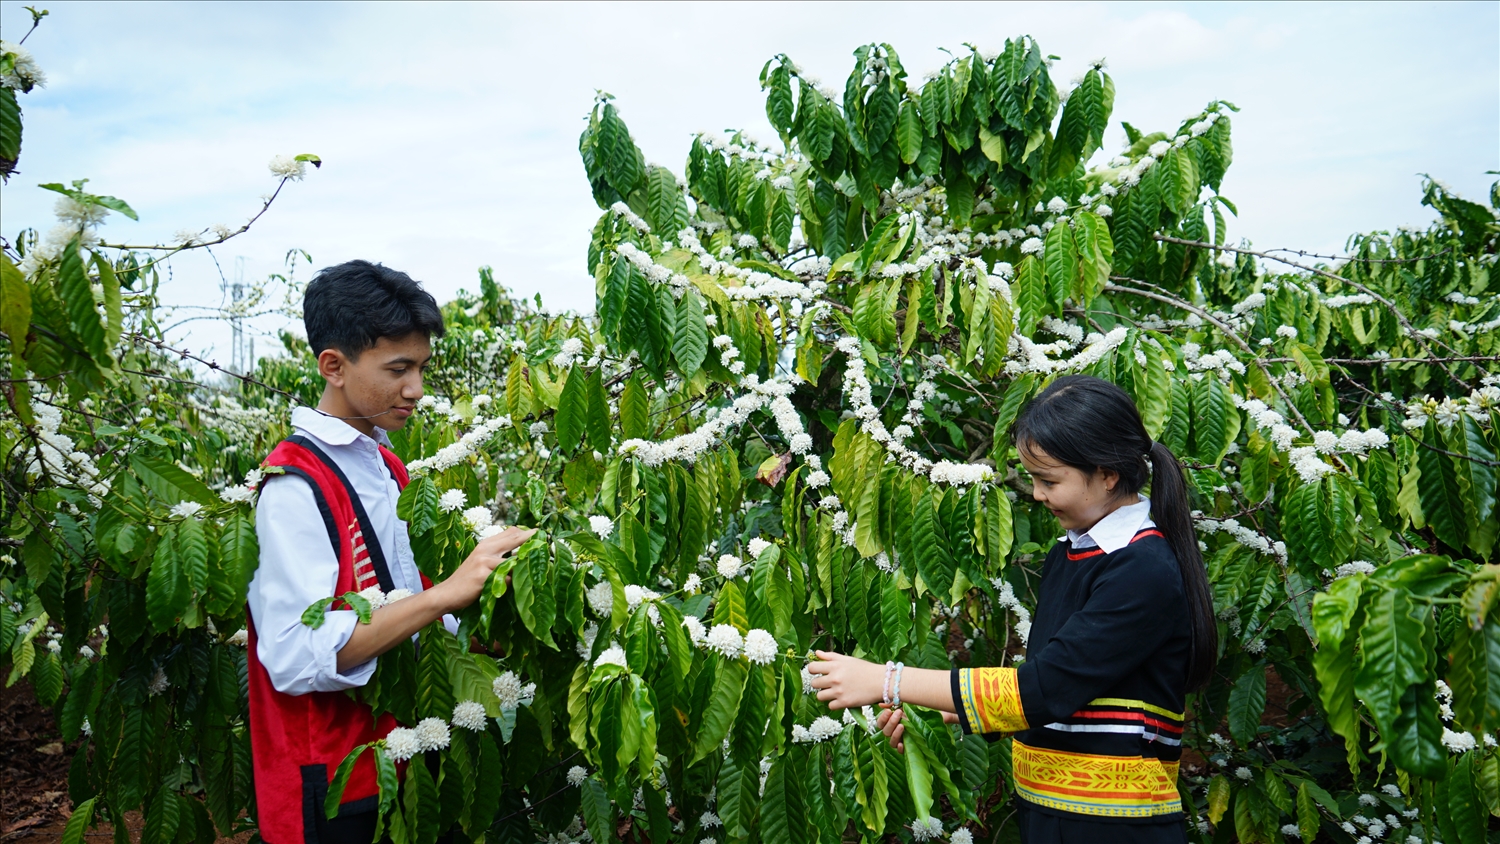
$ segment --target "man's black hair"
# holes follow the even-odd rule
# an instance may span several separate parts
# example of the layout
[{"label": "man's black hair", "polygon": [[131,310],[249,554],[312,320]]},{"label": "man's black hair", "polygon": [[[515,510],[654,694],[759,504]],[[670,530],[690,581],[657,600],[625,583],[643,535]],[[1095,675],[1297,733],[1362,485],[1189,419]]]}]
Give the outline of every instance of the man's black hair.
[{"label": "man's black hair", "polygon": [[313,355],[331,347],[353,359],[376,345],[381,337],[401,338],[418,331],[432,338],[444,335],[443,319],[435,299],[407,274],[363,260],[353,260],[319,270],[306,289],[304,299],[304,324]]}]

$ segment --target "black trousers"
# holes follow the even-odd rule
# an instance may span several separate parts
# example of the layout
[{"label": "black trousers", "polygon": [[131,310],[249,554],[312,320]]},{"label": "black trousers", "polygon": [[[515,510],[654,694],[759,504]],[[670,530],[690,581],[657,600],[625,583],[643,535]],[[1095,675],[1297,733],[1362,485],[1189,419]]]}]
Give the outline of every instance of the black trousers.
[{"label": "black trousers", "polygon": [[1020,839],[1023,844],[1187,844],[1185,821],[1179,820],[1170,822],[1141,824],[1113,822],[1080,815],[1074,818],[1031,809],[1025,801],[1016,799]]}]

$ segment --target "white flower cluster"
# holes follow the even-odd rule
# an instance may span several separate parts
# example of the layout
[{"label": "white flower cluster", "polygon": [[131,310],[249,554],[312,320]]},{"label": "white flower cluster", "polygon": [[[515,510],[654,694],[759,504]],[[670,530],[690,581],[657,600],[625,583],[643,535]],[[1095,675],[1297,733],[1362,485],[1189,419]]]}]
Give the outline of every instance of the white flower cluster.
[{"label": "white flower cluster", "polygon": [[607,618],[613,613],[613,591],[611,585],[608,581],[601,581],[584,592],[587,602],[594,613],[602,618]]},{"label": "white flower cluster", "polygon": [[589,515],[590,530],[598,536],[601,541],[608,539],[612,532],[614,527],[613,522],[609,517],[601,515]]},{"label": "white flower cluster", "polygon": [[480,505],[463,510],[462,518],[465,524],[477,535],[485,535],[485,531],[494,525],[494,517],[489,507]]},{"label": "white flower cluster", "polygon": [[1339,565],[1334,572],[1334,578],[1342,578],[1354,575],[1366,575],[1374,573],[1376,568],[1371,562],[1363,560],[1357,560]]},{"label": "white flower cluster", "polygon": [[594,662],[595,667],[606,665],[614,665],[628,669],[627,655],[623,649],[617,644],[613,644],[604,650]]},{"label": "white flower cluster", "polygon": [[13,69],[9,72],[0,75],[0,88],[29,92],[33,87],[45,87],[47,78],[30,52],[22,46],[8,41],[0,40],[0,54],[9,57],[13,64]]},{"label": "white flower cluster", "polygon": [[794,725],[792,731],[792,738],[795,743],[820,743],[837,737],[842,731],[845,725],[827,716],[821,716],[812,722],[811,726]]},{"label": "white flower cluster", "polygon": [[466,700],[456,704],[452,719],[452,725],[476,732],[484,731],[486,724],[486,713],[482,704],[471,700]]},{"label": "white flower cluster", "polygon": [[1424,426],[1429,418],[1435,419],[1440,427],[1447,429],[1466,415],[1483,425],[1488,426],[1491,412],[1500,410],[1500,374],[1492,374],[1481,378],[1481,386],[1475,389],[1466,397],[1437,399],[1430,397],[1413,400],[1405,406],[1406,419],[1401,423],[1405,429],[1410,430]]},{"label": "white flower cluster", "polygon": [[743,561],[737,556],[729,554],[725,554],[720,556],[716,564],[716,570],[719,575],[727,580],[734,579],[740,575],[744,567]]},{"label": "white flower cluster", "polygon": [[428,717],[420,721],[414,729],[416,740],[421,751],[425,752],[444,749],[449,746],[451,739],[449,725],[441,719],[433,717]]},{"label": "white flower cluster", "polygon": [[1205,354],[1201,354],[1201,348],[1198,344],[1189,342],[1182,345],[1181,350],[1186,368],[1191,372],[1211,372],[1216,374],[1222,379],[1228,382],[1231,372],[1243,375],[1247,369],[1228,349],[1221,349]]},{"label": "white flower cluster", "polygon": [[169,510],[169,515],[174,518],[198,520],[198,515],[203,508],[202,504],[192,501],[184,501],[172,506]]},{"label": "white flower cluster", "polygon": [[506,671],[492,681],[492,691],[498,700],[502,710],[513,710],[520,706],[530,706],[534,698],[536,688],[535,683],[522,684],[518,675],[511,671]]},{"label": "white flower cluster", "polygon": [[996,576],[991,582],[998,592],[997,603],[1002,607],[1010,611],[1015,617],[1014,628],[1023,646],[1028,645],[1032,622],[1030,611],[1017,599],[1011,584]]},{"label": "white flower cluster", "polygon": [[616,254],[631,263],[646,278],[653,283],[669,285],[675,298],[680,298],[691,286],[691,281],[685,276],[655,262],[649,254],[628,242],[622,242],[616,246]]},{"label": "white flower cluster", "polygon": [[393,761],[400,762],[408,760],[415,756],[422,749],[414,729],[402,727],[396,727],[390,731],[384,739],[386,753]]},{"label": "white flower cluster", "polygon": [[562,344],[559,351],[552,359],[552,364],[559,368],[567,368],[583,361],[584,344],[582,340],[577,338],[568,338]]},{"label": "white flower cluster", "polygon": [[581,786],[588,776],[587,768],[575,765],[570,768],[566,776],[567,781],[571,786],[576,787]]},{"label": "white flower cluster", "polygon": [[271,173],[276,179],[287,179],[295,181],[299,181],[306,176],[306,162],[297,160],[294,156],[284,154],[275,156],[268,165]]},{"label": "white flower cluster", "polygon": [[630,226],[643,233],[649,233],[651,230],[646,221],[634,213],[624,201],[617,201],[611,207],[611,211],[622,218]]},{"label": "white flower cluster", "polygon": [[1005,370],[1008,374],[1017,375],[1028,373],[1045,374],[1059,372],[1080,370],[1092,365],[1125,341],[1129,331],[1123,327],[1117,327],[1105,335],[1091,334],[1085,338],[1086,347],[1070,359],[1053,359],[1047,355],[1059,344],[1038,345],[1018,333],[1011,335],[1008,352],[1016,358],[1006,361]]},{"label": "white flower cluster", "polygon": [[91,455],[75,448],[74,439],[59,431],[62,421],[62,415],[59,409],[51,405],[39,404],[33,407],[38,446],[36,457],[32,457],[26,467],[27,477],[35,477],[45,472],[60,486],[78,487],[88,493],[90,502],[97,508],[110,487],[103,481]]},{"label": "white flower cluster", "polygon": [[454,489],[443,492],[439,499],[438,505],[440,511],[447,512],[451,512],[463,509],[467,503],[465,492],[460,489]]},{"label": "white flower cluster", "polygon": [[[873,402],[871,385],[865,373],[865,365],[858,338],[844,337],[837,342],[836,349],[847,357],[842,389],[863,431],[886,448],[890,457],[911,471],[928,476],[934,483],[953,485],[968,485],[989,481],[993,476],[993,468],[980,464],[958,464],[946,461],[933,463],[906,446],[901,440],[886,429]],[[919,388],[918,395],[926,395]]]},{"label": "white flower cluster", "polygon": [[743,649],[745,642],[744,638],[734,626],[727,624],[716,624],[707,634],[704,647],[715,652],[728,659],[737,659]]},{"label": "white flower cluster", "polygon": [[943,838],[943,827],[940,819],[933,817],[915,819],[911,825],[914,840],[919,842],[939,839]]},{"label": "white flower cluster", "polygon": [[783,437],[793,446],[812,446],[799,417],[788,397],[795,387],[772,378],[762,383],[752,374],[742,384],[749,389],[735,398],[730,405],[708,419],[697,430],[660,442],[637,439],[626,440],[620,447],[620,454],[633,456],[652,468],[673,460],[693,462],[716,446],[725,436],[745,423],[754,412],[769,406]]},{"label": "white flower cluster", "polygon": [[1208,132],[1221,117],[1217,110],[1206,113],[1201,119],[1178,133],[1171,141],[1158,141],[1149,147],[1146,155],[1132,163],[1128,158],[1118,157],[1110,162],[1110,167],[1125,168],[1113,179],[1119,184],[1126,187],[1137,185],[1144,174],[1172,149],[1184,146],[1189,139],[1198,137]]},{"label": "white flower cluster", "polygon": [[1268,537],[1240,524],[1239,520],[1231,518],[1220,520],[1204,516],[1200,511],[1194,511],[1192,515],[1199,530],[1206,533],[1226,532],[1239,544],[1252,549],[1263,555],[1276,557],[1283,565],[1286,560],[1286,547],[1282,541],[1271,541]]},{"label": "white flower cluster", "polygon": [[[791,281],[760,271],[749,270],[717,259],[705,249],[692,228],[686,228],[678,233],[678,240],[681,246],[694,254],[701,269],[713,276],[738,280],[738,285],[726,285],[726,292],[730,298],[745,301],[759,300],[768,301],[798,300],[804,303],[810,303],[826,289],[826,283],[820,280],[805,284]],[[748,237],[751,245],[741,248],[758,248],[753,236],[741,235],[742,239]],[[828,267],[819,264],[822,273],[826,273]]]},{"label": "white flower cluster", "polygon": [[778,647],[774,638],[768,631],[757,628],[749,631],[745,638],[744,645],[744,654],[749,661],[754,664],[764,665],[772,663],[778,654]]},{"label": "white flower cluster", "polygon": [[474,417],[474,427],[452,444],[440,449],[430,457],[413,461],[406,466],[413,476],[425,472],[440,472],[464,462],[477,452],[479,448],[499,431],[511,426],[512,422],[509,416],[503,416],[487,419],[478,416]]}]

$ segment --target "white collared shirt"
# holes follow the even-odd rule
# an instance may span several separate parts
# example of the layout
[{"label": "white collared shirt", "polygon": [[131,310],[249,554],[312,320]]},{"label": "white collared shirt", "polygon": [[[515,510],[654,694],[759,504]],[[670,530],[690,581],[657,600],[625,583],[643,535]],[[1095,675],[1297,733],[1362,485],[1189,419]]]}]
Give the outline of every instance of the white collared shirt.
[{"label": "white collared shirt", "polygon": [[1150,515],[1150,500],[1142,494],[1138,503],[1120,507],[1105,516],[1085,532],[1068,530],[1057,541],[1070,540],[1074,549],[1099,547],[1108,555],[1126,546],[1139,531],[1156,526]]},{"label": "white collared shirt", "polygon": [[[314,601],[334,596],[340,567],[310,485],[300,478],[269,474],[263,483],[255,512],[260,564],[249,586],[248,605],[258,635],[257,654],[276,690],[290,694],[337,691],[366,684],[377,665],[374,658],[339,674],[336,655],[351,636],[358,618],[352,610],[328,611],[324,624],[315,629],[301,623],[301,615]],[[400,490],[378,449],[390,443],[384,431],[376,429],[377,439],[366,436],[343,421],[304,407],[294,408],[291,419],[295,432],[314,440],[345,474],[363,505],[387,562],[393,586],[418,593],[424,590],[411,548],[406,524],[395,516]],[[450,629],[457,628],[446,616]]]}]

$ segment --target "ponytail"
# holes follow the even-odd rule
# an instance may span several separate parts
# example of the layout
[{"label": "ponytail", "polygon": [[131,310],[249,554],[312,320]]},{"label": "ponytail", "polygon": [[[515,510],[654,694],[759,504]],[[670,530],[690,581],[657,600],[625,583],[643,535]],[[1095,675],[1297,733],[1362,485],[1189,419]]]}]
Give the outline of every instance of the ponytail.
[{"label": "ponytail", "polygon": [[1130,396],[1117,385],[1093,376],[1069,375],[1054,380],[1021,411],[1012,428],[1012,440],[1022,449],[1036,446],[1054,459],[1090,474],[1097,469],[1109,469],[1120,476],[1114,492],[1119,496],[1133,495],[1151,483],[1151,515],[1177,558],[1187,605],[1191,638],[1186,691],[1198,691],[1208,683],[1217,660],[1218,638],[1211,592],[1190,513],[1183,470],[1168,447],[1152,441]]},{"label": "ponytail", "polygon": [[1180,465],[1170,450],[1160,442],[1153,442],[1149,452],[1151,468],[1151,518],[1162,530],[1178,561],[1185,597],[1188,604],[1191,642],[1186,685],[1188,691],[1198,690],[1207,685],[1217,660],[1218,643],[1212,596],[1190,513],[1184,476]]}]

